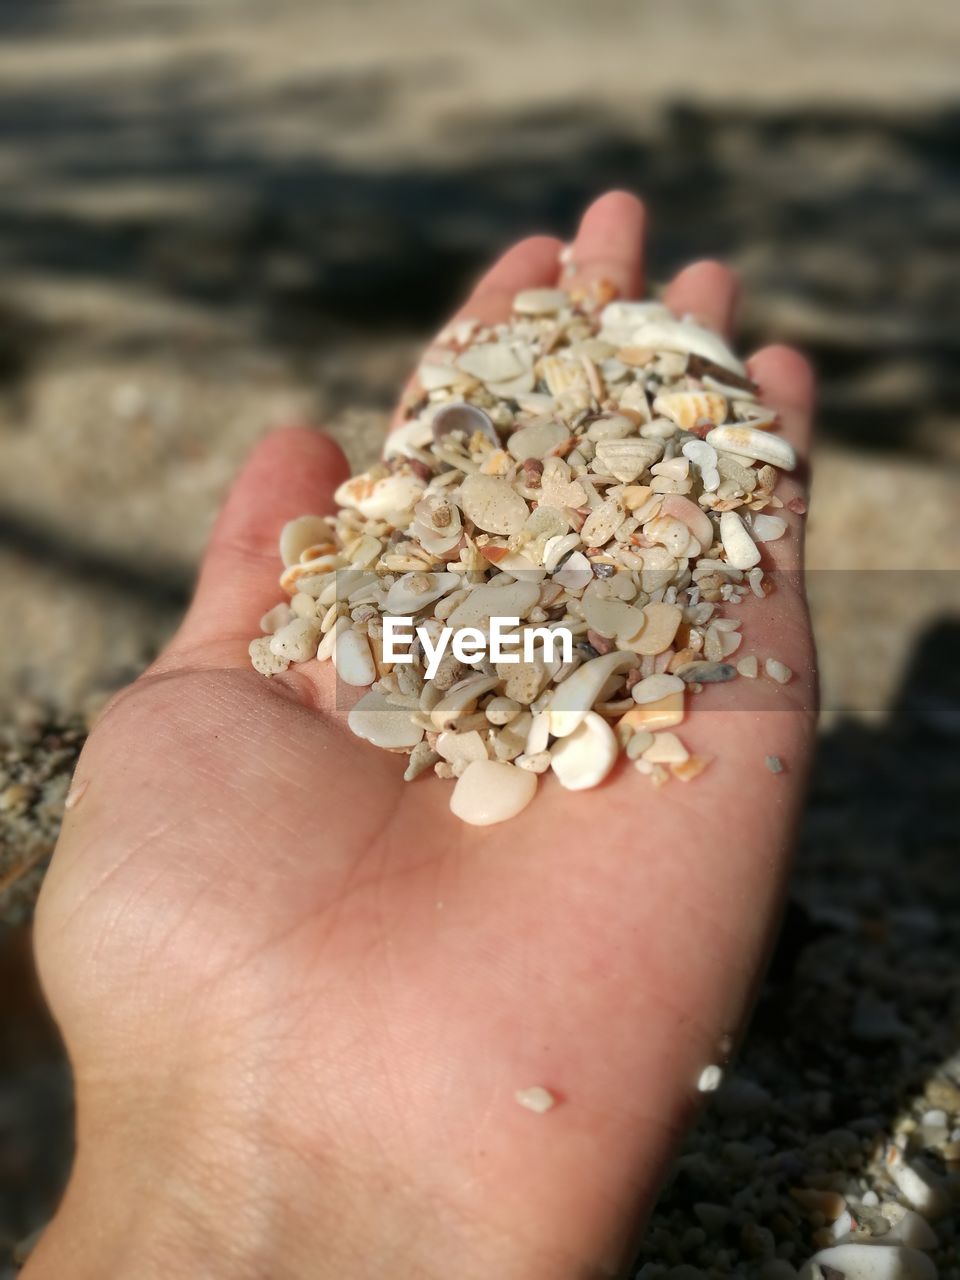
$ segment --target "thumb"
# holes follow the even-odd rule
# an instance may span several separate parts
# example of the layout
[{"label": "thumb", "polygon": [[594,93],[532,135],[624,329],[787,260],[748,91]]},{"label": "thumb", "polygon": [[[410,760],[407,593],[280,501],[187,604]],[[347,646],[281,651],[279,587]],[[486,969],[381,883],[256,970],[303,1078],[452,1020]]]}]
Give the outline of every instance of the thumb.
[{"label": "thumb", "polygon": [[282,568],[278,553],[278,538],[285,522],[303,514],[328,514],[334,509],[333,492],[350,473],[342,449],[329,437],[308,427],[291,427],[271,433],[254,449],[234,484],[217,521],[202,562],[194,598],[183,623],[153,670],[175,668],[199,658],[204,666],[212,655],[218,665],[246,665],[248,642],[259,634],[259,618],[284,596],[277,582]]}]

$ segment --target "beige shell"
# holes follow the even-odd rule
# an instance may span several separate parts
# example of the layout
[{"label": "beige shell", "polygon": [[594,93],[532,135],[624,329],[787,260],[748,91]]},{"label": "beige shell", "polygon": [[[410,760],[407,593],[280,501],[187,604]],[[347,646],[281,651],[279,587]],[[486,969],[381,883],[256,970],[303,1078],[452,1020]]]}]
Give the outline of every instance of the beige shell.
[{"label": "beige shell", "polygon": [[654,400],[653,407],[655,412],[668,418],[684,430],[689,430],[699,421],[704,419],[717,424],[722,423],[726,417],[727,407],[726,399],[717,393],[707,392],[686,391],[659,394]]},{"label": "beige shell", "polygon": [[538,376],[545,381],[550,392],[555,398],[574,390],[589,390],[587,373],[582,364],[569,361],[556,356],[544,356],[537,362],[536,369]]},{"label": "beige shell", "polygon": [[604,474],[610,475],[621,482],[629,484],[636,480],[647,468],[656,463],[663,453],[663,446],[657,442],[638,438],[628,439],[602,439],[596,443],[595,456]]},{"label": "beige shell", "polygon": [[526,502],[506,480],[493,476],[477,474],[466,477],[461,487],[460,498],[464,513],[479,528],[487,532],[506,535],[518,533],[526,522],[529,512]]}]

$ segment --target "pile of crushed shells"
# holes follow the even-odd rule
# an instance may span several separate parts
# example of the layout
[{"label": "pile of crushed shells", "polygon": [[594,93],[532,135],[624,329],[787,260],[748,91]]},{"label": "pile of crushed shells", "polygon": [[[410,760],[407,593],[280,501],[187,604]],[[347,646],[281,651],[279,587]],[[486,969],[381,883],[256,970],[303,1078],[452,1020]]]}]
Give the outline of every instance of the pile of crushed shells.
[{"label": "pile of crushed shells", "polygon": [[[455,781],[450,809],[467,824],[486,825],[514,817],[533,800],[539,775],[551,770],[565,789],[597,787],[623,754],[655,785],[697,777],[711,761],[690,753],[675,731],[685,718],[688,697],[706,684],[742,678],[786,684],[793,672],[773,655],[744,654],[735,607],[748,594],[762,599],[771,591],[762,546],[789,533],[776,483],[797,460],[742,364],[717,334],[655,302],[606,301],[601,290],[576,298],[563,290],[539,288],[517,293],[509,322],[491,326],[464,319],[442,334],[419,371],[400,426],[388,437],[382,462],[338,487],[336,517],[306,515],[287,523],[280,538],[284,600],[265,615],[249,653],[255,669],[270,677],[297,663],[333,661],[339,680],[368,690],[348,713],[350,730],[379,748],[408,755],[407,781],[429,770]],[[411,664],[384,661],[383,618],[409,616],[434,639],[444,627],[489,629],[491,617],[519,619],[518,637],[528,628],[568,628],[574,645],[570,661],[535,650],[531,662],[463,664],[450,650],[427,680],[421,642],[414,639]]]}]

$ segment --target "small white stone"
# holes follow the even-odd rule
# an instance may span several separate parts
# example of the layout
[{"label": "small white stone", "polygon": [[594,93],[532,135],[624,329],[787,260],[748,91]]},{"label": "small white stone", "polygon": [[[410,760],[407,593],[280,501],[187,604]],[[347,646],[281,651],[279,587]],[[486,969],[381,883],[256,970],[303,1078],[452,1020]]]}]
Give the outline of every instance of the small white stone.
[{"label": "small white stone", "polygon": [[761,542],[768,542],[777,540],[783,536],[787,528],[786,521],[780,517],[759,513],[753,516],[751,531],[755,539]]},{"label": "small white stone", "polygon": [[936,1218],[946,1212],[950,1198],[944,1180],[920,1160],[906,1161],[899,1155],[887,1164],[887,1171],[899,1190],[912,1208],[926,1217]]},{"label": "small white stone", "polygon": [[845,1280],[937,1280],[937,1267],[924,1253],[903,1246],[872,1243],[844,1243],[820,1250],[804,1265],[799,1274],[799,1280],[822,1280],[826,1267],[843,1276]]},{"label": "small white stone", "polygon": [[704,1093],[715,1092],[719,1087],[723,1079],[723,1070],[719,1065],[711,1064],[704,1068],[699,1077],[697,1087],[699,1092]]},{"label": "small white stone", "polygon": [[262,616],[259,623],[261,631],[266,635],[271,635],[291,621],[295,615],[293,610],[287,602],[283,602],[276,605]]},{"label": "small white stone", "polygon": [[756,656],[751,655],[739,660],[736,664],[736,668],[740,676],[752,679],[757,677],[758,673],[758,660]]},{"label": "small white stone", "polygon": [[510,723],[521,712],[521,704],[511,698],[501,695],[491,699],[484,709],[487,720],[493,725],[500,726]]},{"label": "small white stone", "polygon": [[369,686],[377,677],[376,667],[367,637],[356,629],[348,628],[339,633],[334,644],[332,657],[338,676],[347,684],[358,687]]},{"label": "small white stone", "polygon": [[761,554],[746,528],[742,519],[736,511],[724,511],[720,518],[720,536],[727,562],[735,568],[742,570],[750,569],[759,562]]},{"label": "small white stone", "polygon": [[289,659],[276,655],[270,648],[270,636],[264,636],[253,640],[248,647],[248,652],[255,670],[266,676],[272,676],[284,672],[289,666]]},{"label": "small white stone", "polygon": [[556,1097],[548,1089],[538,1085],[517,1090],[515,1096],[516,1100],[521,1106],[538,1114],[544,1114],[553,1108],[557,1103]]},{"label": "small white stone", "polygon": [[767,675],[778,684],[786,685],[792,677],[793,673],[791,669],[783,663],[776,659],[768,658],[764,664],[764,669]]},{"label": "small white stone", "polygon": [[742,425],[736,426],[729,425],[714,427],[705,437],[706,442],[718,450],[757,461],[763,461],[786,471],[793,471],[797,462],[796,453],[788,441],[767,431]]},{"label": "small white stone", "polygon": [[677,676],[666,673],[657,673],[638,681],[632,688],[632,696],[635,702],[640,705],[659,701],[663,698],[673,693],[684,693],[686,687],[683,681]]},{"label": "small white stone", "polygon": [[294,662],[305,662],[316,655],[320,634],[319,623],[314,619],[296,617],[273,634],[269,642],[271,652],[278,657]]},{"label": "small white stone", "polygon": [[532,800],[537,790],[537,774],[507,763],[485,760],[471,763],[458,779],[451,796],[450,807],[453,814],[469,825],[484,826],[496,824],[516,817]]},{"label": "small white stone", "polygon": [[564,737],[574,732],[595,703],[604,685],[612,674],[638,665],[638,658],[634,653],[615,651],[585,662],[557,686],[549,708],[549,719],[550,732],[557,737]]},{"label": "small white stone", "polygon": [[569,300],[568,296],[563,290],[547,288],[531,288],[520,291],[515,297],[513,303],[513,309],[517,314],[532,315],[544,315],[555,314],[568,304]]}]

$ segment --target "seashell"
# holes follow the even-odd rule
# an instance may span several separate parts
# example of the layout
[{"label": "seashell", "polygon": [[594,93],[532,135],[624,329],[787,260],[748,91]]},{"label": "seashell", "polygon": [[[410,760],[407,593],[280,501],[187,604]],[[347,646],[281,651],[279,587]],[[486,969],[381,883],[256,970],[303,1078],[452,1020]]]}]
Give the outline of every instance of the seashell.
[{"label": "seashell", "polygon": [[329,521],[322,516],[304,515],[287,522],[281,531],[279,542],[279,549],[284,566],[288,567],[299,563],[302,552],[308,548],[318,544],[330,546],[333,539],[333,532]]},{"label": "seashell", "polygon": [[348,727],[357,736],[385,750],[407,750],[416,747],[424,735],[424,729],[413,722],[407,709],[393,706],[387,702],[383,694],[376,690],[371,690],[360,698],[350,711],[347,718]]},{"label": "seashell", "polygon": [[717,467],[717,453],[715,448],[704,440],[694,439],[685,442],[682,447],[682,454],[698,469],[704,492],[714,492],[719,484],[719,473]]},{"label": "seashell", "polygon": [[658,351],[668,351],[700,356],[742,376],[746,376],[746,368],[718,334],[690,320],[679,320],[669,315],[653,315],[641,322],[633,331],[628,341],[635,345],[651,347]]},{"label": "seashell", "polygon": [[550,751],[550,766],[562,786],[568,790],[579,791],[597,786],[607,777],[615,765],[618,753],[618,741],[607,721],[593,711],[589,711],[572,733],[560,738]]},{"label": "seashell", "polygon": [[344,507],[353,507],[363,515],[373,519],[384,519],[398,526],[408,524],[413,508],[420,499],[426,487],[424,482],[417,477],[400,472],[374,479],[369,473],[363,473],[342,483],[335,492],[334,499],[337,504]]},{"label": "seashell", "polygon": [[550,392],[555,398],[571,391],[589,389],[587,374],[582,364],[569,361],[557,356],[544,356],[537,362],[536,369],[538,376],[545,382]]},{"label": "seashell", "polygon": [[481,583],[471,590],[464,601],[448,616],[447,623],[455,629],[466,627],[486,627],[493,616],[523,619],[536,604],[539,596],[539,585],[537,581],[513,579],[505,575],[500,575],[487,582]]},{"label": "seashell", "polygon": [[314,619],[297,617],[278,629],[270,638],[269,645],[270,652],[275,656],[291,662],[304,662],[316,656],[320,635],[320,624]]},{"label": "seashell", "polygon": [[689,430],[700,420],[705,419],[717,424],[724,422],[727,411],[727,403],[724,397],[712,392],[685,391],[679,392],[661,393],[654,399],[653,411],[668,418],[684,430]]},{"label": "seashell", "polygon": [[515,395],[519,408],[525,412],[539,415],[554,410],[554,398],[547,393],[532,392],[522,392]]},{"label": "seashell", "polygon": [[498,434],[490,417],[481,409],[475,406],[460,402],[454,402],[443,406],[433,417],[431,431],[434,442],[440,443],[447,434],[459,433],[467,443],[478,431],[496,446],[500,443]]},{"label": "seashell", "polygon": [[[546,570],[535,564],[524,555],[504,549],[504,554],[495,560],[495,564],[500,573],[538,583],[542,581],[546,575]],[[489,548],[481,548],[482,555]]]},{"label": "seashell", "polygon": [[539,507],[577,508],[587,504],[587,492],[581,483],[572,479],[571,468],[560,458],[551,455],[544,462],[539,498]]},{"label": "seashell", "polygon": [[628,730],[638,733],[647,733],[666,728],[671,728],[682,723],[685,717],[684,690],[671,692],[656,700],[635,705],[618,721],[618,729]]},{"label": "seashell", "polygon": [[494,395],[502,399],[513,399],[525,393],[532,393],[535,383],[535,377],[532,367],[517,377],[504,382],[490,382],[486,384],[488,390]]},{"label": "seashell", "polygon": [[385,459],[401,456],[410,457],[428,446],[432,438],[431,416],[425,416],[402,424],[391,431],[384,444],[383,455]]},{"label": "seashell", "polygon": [[632,382],[625,387],[619,398],[619,405],[621,409],[637,415],[641,423],[648,423],[652,416],[648,398],[644,389],[638,382]]},{"label": "seashell", "polygon": [[786,521],[779,517],[766,514],[758,513],[753,516],[751,528],[751,533],[754,538],[761,542],[775,541],[782,537],[786,531],[787,527]]},{"label": "seashell", "polygon": [[683,522],[703,548],[709,548],[714,538],[714,528],[710,519],[698,505],[682,495],[668,494],[663,497],[660,507],[660,514],[665,517],[670,517]]},{"label": "seashell", "polygon": [[937,1280],[938,1270],[933,1260],[921,1251],[904,1245],[883,1243],[886,1237],[864,1241],[849,1241],[822,1248],[806,1261],[798,1274],[798,1280],[818,1280],[826,1276],[839,1276],[846,1280]]},{"label": "seashell", "polygon": [[457,368],[485,383],[496,382],[507,382],[524,374],[533,362],[528,348],[515,343],[495,342],[482,344],[465,350],[455,362]]},{"label": "seashell", "polygon": [[[543,566],[548,573],[553,572],[568,553],[573,552],[583,544],[579,534],[560,534],[554,538],[549,538],[545,541],[543,551]],[[593,570],[590,570],[590,576],[593,577]]]},{"label": "seashell", "polygon": [[682,619],[682,611],[678,606],[665,602],[654,602],[644,606],[643,611],[645,622],[641,631],[629,641],[629,650],[642,655],[655,655],[665,652],[672,644]]},{"label": "seashell", "polygon": [[678,562],[664,546],[660,545],[642,549],[639,553],[643,567],[640,574],[642,591],[649,593],[662,589],[670,583],[677,571]]},{"label": "seashell", "polygon": [[377,677],[377,671],[367,636],[351,627],[336,633],[336,638],[332,648],[332,659],[339,678],[351,686],[369,686]]},{"label": "seashell", "polygon": [[580,538],[583,544],[589,547],[600,547],[610,540],[626,517],[626,512],[621,502],[616,498],[607,498],[589,514],[580,531]]},{"label": "seashell", "polygon": [[689,759],[689,753],[678,737],[674,734],[669,732],[656,732],[653,736],[653,742],[642,754],[642,758],[650,763],[667,764],[681,764]]},{"label": "seashell", "polygon": [[645,619],[642,611],[632,605],[619,600],[590,595],[583,598],[583,616],[590,629],[605,638],[630,641],[640,632],[645,624]]},{"label": "seashell", "polygon": [[270,647],[271,637],[267,636],[261,636],[251,641],[248,647],[248,652],[254,669],[261,674],[268,677],[279,674],[287,670],[290,664],[288,659],[276,655]]},{"label": "seashell", "polygon": [[532,800],[537,790],[537,775],[532,771],[519,768],[512,764],[498,761],[479,760],[470,764],[458,779],[450,798],[450,808],[453,814],[469,825],[482,826],[492,825],[516,817]]},{"label": "seashell", "polygon": [[521,462],[528,458],[542,459],[571,437],[567,427],[560,423],[549,421],[532,423],[517,430],[508,438],[506,446],[508,451],[513,458]]},{"label": "seashell", "polygon": [[466,477],[460,489],[460,500],[465,514],[479,528],[487,532],[506,535],[518,533],[526,522],[529,512],[526,502],[507,481],[497,477],[477,474]]},{"label": "seashell", "polygon": [[619,345],[630,342],[635,331],[641,326],[656,320],[673,320],[672,314],[666,306],[661,303],[653,301],[631,301],[620,300],[609,303],[603,310],[600,317],[601,335],[603,339]]},{"label": "seashell", "polygon": [[351,567],[364,569],[373,566],[379,558],[382,546],[381,541],[371,535],[367,535],[358,539],[344,552]]},{"label": "seashell", "polygon": [[292,621],[295,615],[290,605],[285,602],[281,602],[269,610],[261,617],[259,625],[262,632],[269,637],[283,626]]},{"label": "seashell", "polygon": [[473,761],[489,759],[481,734],[475,729],[467,732],[445,731],[438,735],[435,749],[442,758],[453,764],[459,775]]},{"label": "seashell", "polygon": [[619,440],[636,433],[636,423],[628,416],[621,414],[611,413],[602,415],[591,422],[585,434],[587,439],[593,442],[598,442],[602,440]]},{"label": "seashell", "polygon": [[636,682],[631,691],[634,702],[640,705],[659,701],[672,694],[684,692],[685,688],[684,682],[675,675],[664,673],[656,673]]},{"label": "seashell", "polygon": [[548,710],[550,721],[550,731],[554,736],[562,738],[570,735],[583,721],[597,700],[609,677],[618,672],[624,671],[638,664],[637,655],[628,651],[616,651],[585,662],[557,686]]},{"label": "seashell", "polygon": [[634,437],[630,439],[602,439],[597,443],[595,455],[605,474],[609,474],[621,482],[629,484],[637,479],[642,473],[662,456],[663,448],[660,443]]},{"label": "seashell", "polygon": [[645,537],[655,543],[662,545],[673,558],[678,560],[684,558],[691,533],[689,526],[682,520],[666,515],[659,515],[643,525],[643,533]]},{"label": "seashell", "polygon": [[430,712],[431,723],[439,730],[449,729],[462,717],[474,710],[478,699],[498,686],[501,681],[500,676],[470,676],[453,685],[435,705]]},{"label": "seashell", "polygon": [[425,361],[418,367],[417,376],[421,389],[426,392],[449,388],[455,385],[460,377],[460,372],[452,363],[444,364],[435,362]]},{"label": "seashell", "polygon": [[422,573],[408,572],[396,580],[390,588],[383,606],[387,613],[400,616],[412,615],[455,588],[460,583],[460,575],[448,572],[436,573],[426,572]]},{"label": "seashell", "polygon": [[724,511],[720,517],[720,535],[727,563],[735,568],[743,570],[750,569],[760,561],[760,551],[750,536],[742,519],[735,511]]},{"label": "seashell", "polygon": [[717,449],[754,460],[768,463],[786,471],[794,470],[797,463],[796,453],[792,446],[783,438],[757,429],[742,425],[717,426],[706,435],[706,441]]},{"label": "seashell", "polygon": [[594,580],[592,567],[587,557],[580,552],[575,550],[567,558],[560,569],[553,573],[553,582],[573,593],[579,592],[585,588]]},{"label": "seashell", "polygon": [[531,288],[520,291],[513,300],[512,308],[515,313],[523,315],[553,315],[570,304],[569,296],[563,290],[548,288]]}]

